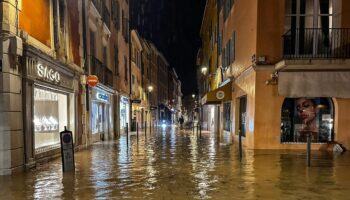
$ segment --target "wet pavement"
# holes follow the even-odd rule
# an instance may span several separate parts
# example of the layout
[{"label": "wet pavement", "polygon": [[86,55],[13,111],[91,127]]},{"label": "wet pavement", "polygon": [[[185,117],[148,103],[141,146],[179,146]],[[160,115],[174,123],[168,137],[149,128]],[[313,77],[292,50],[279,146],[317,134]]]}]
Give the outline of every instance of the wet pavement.
[{"label": "wet pavement", "polygon": [[305,151],[245,151],[242,162],[239,161],[237,144],[229,145],[230,139],[225,138],[219,139],[213,134],[203,133],[201,138],[189,131],[178,131],[173,128],[146,135],[140,134],[139,139],[134,135],[130,136],[128,146],[124,135],[118,141],[96,143],[87,150],[79,152],[75,155],[76,163],[76,173],[63,174],[61,168],[61,159],[56,160],[38,167],[30,172],[11,176],[0,177],[0,199],[337,199],[350,199],[350,154],[336,155],[329,153],[313,152],[311,168],[307,168],[305,162]]}]

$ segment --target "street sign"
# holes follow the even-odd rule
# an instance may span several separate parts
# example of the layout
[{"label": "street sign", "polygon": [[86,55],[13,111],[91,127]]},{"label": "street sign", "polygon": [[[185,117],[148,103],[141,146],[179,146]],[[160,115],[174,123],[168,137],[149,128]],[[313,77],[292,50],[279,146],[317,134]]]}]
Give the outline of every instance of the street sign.
[{"label": "street sign", "polygon": [[97,85],[99,81],[97,76],[95,75],[89,75],[87,78],[87,84],[92,87],[96,86]]},{"label": "street sign", "polygon": [[140,104],[141,102],[141,100],[140,99],[136,99],[131,101],[133,102],[131,103]]},{"label": "street sign", "polygon": [[74,171],[75,171],[74,151],[73,137],[72,132],[66,129],[66,127],[65,126],[65,130],[61,132],[60,131],[61,150],[62,162],[63,172]]}]

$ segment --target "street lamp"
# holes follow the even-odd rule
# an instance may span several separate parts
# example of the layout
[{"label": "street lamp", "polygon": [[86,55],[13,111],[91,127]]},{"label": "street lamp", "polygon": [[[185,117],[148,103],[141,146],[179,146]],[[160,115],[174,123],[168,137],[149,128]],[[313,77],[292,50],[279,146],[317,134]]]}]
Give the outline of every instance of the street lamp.
[{"label": "street lamp", "polygon": [[204,75],[206,75],[208,70],[208,68],[204,66],[201,68],[201,73]]},{"label": "street lamp", "polygon": [[[153,121],[152,120],[152,114],[151,109],[152,111],[151,98],[151,94],[154,89],[152,85],[150,85],[147,87],[148,93],[148,101],[150,116],[150,123]],[[152,126],[153,125],[150,124],[150,130]]]},{"label": "street lamp", "polygon": [[195,98],[195,94],[192,94],[192,98]]},{"label": "street lamp", "polygon": [[154,88],[152,87],[154,86],[150,85],[148,87],[148,92],[152,92]]}]

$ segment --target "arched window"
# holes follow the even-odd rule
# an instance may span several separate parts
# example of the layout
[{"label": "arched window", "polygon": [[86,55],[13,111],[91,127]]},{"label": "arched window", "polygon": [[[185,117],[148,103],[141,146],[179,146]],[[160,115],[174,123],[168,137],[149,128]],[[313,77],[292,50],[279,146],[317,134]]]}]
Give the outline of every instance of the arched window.
[{"label": "arched window", "polygon": [[284,102],[282,107],[281,118],[281,143],[300,143],[306,142],[308,133],[312,135],[312,142],[317,143],[324,143],[328,142],[333,141],[334,113],[334,108],[332,100],[329,98],[286,98]]}]

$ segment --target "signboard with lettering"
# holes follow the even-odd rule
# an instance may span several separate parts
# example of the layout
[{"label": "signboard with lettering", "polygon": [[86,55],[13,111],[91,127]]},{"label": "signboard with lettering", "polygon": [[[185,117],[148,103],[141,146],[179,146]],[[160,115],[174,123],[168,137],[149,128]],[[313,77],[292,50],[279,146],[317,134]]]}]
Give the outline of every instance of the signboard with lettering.
[{"label": "signboard with lettering", "polygon": [[57,66],[55,65],[45,61],[37,58],[27,57],[26,59],[27,67],[27,74],[28,78],[30,78],[42,81],[72,89],[73,88],[74,72],[72,71],[67,67],[61,66],[63,67]]},{"label": "signboard with lettering", "polygon": [[108,102],[109,100],[109,95],[105,94],[106,93],[97,92],[96,95],[97,100]]},{"label": "signboard with lettering", "polygon": [[62,164],[63,168],[63,172],[74,171],[75,171],[74,151],[73,136],[72,132],[66,129],[66,127],[65,126],[65,130],[61,132],[60,133],[61,146]]}]

